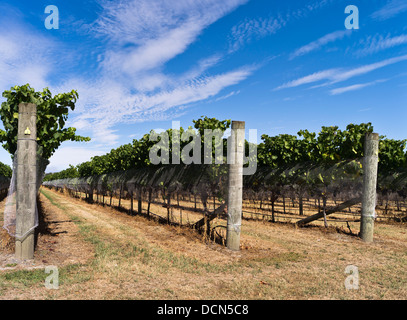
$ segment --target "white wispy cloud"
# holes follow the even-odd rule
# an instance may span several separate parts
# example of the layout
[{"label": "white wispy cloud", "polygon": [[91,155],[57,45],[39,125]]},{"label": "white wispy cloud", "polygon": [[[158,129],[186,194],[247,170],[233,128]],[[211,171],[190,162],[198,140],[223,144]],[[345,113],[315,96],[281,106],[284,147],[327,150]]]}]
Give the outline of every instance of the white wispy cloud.
[{"label": "white wispy cloud", "polygon": [[387,81],[386,79],[380,79],[382,80],[378,80],[366,83],[358,84],[353,85],[339,88],[334,89],[330,91],[330,94],[333,95],[337,95],[345,93],[350,91],[354,91],[362,89],[367,87],[372,86],[378,83],[381,83]]},{"label": "white wispy cloud", "polygon": [[41,32],[36,28],[25,21],[25,17],[23,13],[16,8],[6,5],[0,3],[0,10],[4,16],[0,21],[0,88],[8,90],[11,86],[29,84],[38,91],[50,86],[51,80],[57,73],[59,78],[65,78],[65,71],[77,58],[77,49],[73,49],[56,38],[52,33],[46,34]]},{"label": "white wispy cloud", "polygon": [[295,87],[300,86],[306,84],[317,82],[322,80],[331,79],[335,78],[335,74],[336,76],[340,71],[340,69],[329,69],[327,70],[320,71],[314,73],[286,83],[274,89],[274,90],[278,90],[282,89]]},{"label": "white wispy cloud", "polygon": [[311,2],[310,2],[306,4],[302,7],[292,11],[292,12],[288,13],[287,16],[294,19],[299,19],[307,17],[312,13],[325,7],[330,4],[334,2],[336,0],[319,0]]},{"label": "white wispy cloud", "polygon": [[110,49],[105,53],[104,68],[116,74],[124,72],[129,75],[133,76],[141,71],[152,70],[159,68],[164,64],[187,49],[189,45],[195,41],[205,28],[247,1],[248,0],[229,0],[220,2],[216,0],[201,0],[197,1],[181,0],[171,2],[159,0],[136,0],[124,2],[103,2],[104,11],[94,24],[94,30],[99,34],[110,40],[109,45]]},{"label": "white wispy cloud", "polygon": [[81,83],[82,93],[78,102],[81,111],[69,125],[79,128],[88,128],[92,130],[94,138],[98,141],[103,141],[106,143],[114,143],[119,138],[112,127],[121,123],[125,123],[129,124],[139,122],[159,120],[165,119],[169,116],[174,116],[174,113],[166,115],[167,112],[183,112],[182,107],[186,105],[201,101],[215,96],[226,88],[234,85],[242,81],[251,75],[256,67],[244,67],[242,68],[211,76],[203,76],[186,81],[170,88],[166,90],[161,90],[152,94],[140,92],[136,93],[132,93],[129,89],[122,85],[115,84],[114,87],[103,79],[96,83]]},{"label": "white wispy cloud", "polygon": [[[198,0],[194,1],[186,0],[169,1],[157,0],[148,0],[110,1],[102,0],[101,4],[104,11],[91,27],[98,32],[98,33],[109,38],[112,42],[124,44],[133,43],[138,45],[147,43],[152,39],[156,39],[160,38],[165,34],[174,29],[181,28],[194,22],[203,30],[204,28],[226,15],[239,6],[247,2],[249,0],[228,0],[224,1],[210,0]],[[195,28],[191,32],[192,35],[196,32]]]},{"label": "white wispy cloud", "polygon": [[129,89],[122,85],[116,84],[114,87],[103,79],[98,83],[82,83],[80,98],[78,102],[80,110],[84,110],[75,119],[73,123],[76,127],[83,128],[87,127],[92,128],[99,127],[108,128],[120,123],[130,123],[155,120],[162,119],[163,113],[171,109],[207,99],[216,95],[225,88],[237,84],[251,75],[254,70],[253,68],[246,67],[220,74],[192,79],[167,90],[163,90],[151,94],[139,92],[140,93],[131,93]]},{"label": "white wispy cloud", "polygon": [[240,94],[240,90],[236,90],[238,91],[233,91],[228,94],[225,95],[217,98],[216,97],[215,102],[216,102],[227,99],[227,98]]},{"label": "white wispy cloud", "polygon": [[194,42],[197,36],[202,31],[203,26],[193,20],[173,29],[168,31],[160,37],[151,39],[147,41],[142,45],[133,48],[120,50],[115,49],[109,50],[106,54],[106,58],[103,66],[111,71],[124,72],[131,76],[136,75],[143,71],[148,71],[160,67],[173,58],[184,52],[191,43]]},{"label": "white wispy cloud", "polygon": [[327,44],[343,38],[347,35],[348,35],[352,34],[350,30],[340,30],[328,34],[294,51],[290,56],[290,60],[291,60],[297,57],[302,56],[309,53],[313,51],[319,50],[319,49]]},{"label": "white wispy cloud", "polygon": [[356,76],[362,75],[376,70],[387,66],[401,62],[407,60],[407,55],[404,55],[392,58],[391,58],[378,62],[372,64],[366,65],[336,74],[334,78],[332,79],[331,83],[335,83],[347,80]]},{"label": "white wispy cloud", "polygon": [[349,91],[353,91],[361,89],[366,87],[370,85],[371,85],[371,83],[368,83],[364,84],[357,84],[345,87],[334,89],[330,91],[331,96],[332,95],[336,95],[344,93]]},{"label": "white wispy cloud", "polygon": [[354,77],[362,75],[390,65],[398,63],[407,60],[407,55],[400,56],[388,59],[378,62],[351,69],[346,69],[340,68],[323,70],[295,80],[286,83],[274,89],[274,90],[278,90],[288,88],[296,87],[301,85],[313,83],[318,82],[324,80],[328,80],[323,84],[317,87],[329,85],[345,81]]},{"label": "white wispy cloud", "polygon": [[267,18],[247,19],[232,28],[230,42],[230,51],[232,52],[237,50],[244,45],[251,42],[253,40],[257,40],[273,34],[285,26],[286,22],[283,18],[279,17],[276,18],[272,17]]},{"label": "white wispy cloud", "polygon": [[382,20],[386,20],[406,11],[407,11],[407,2],[404,0],[391,0],[387,2],[387,4],[378,10],[374,12],[371,16],[373,19]]},{"label": "white wispy cloud", "polygon": [[49,59],[49,54],[43,51],[44,47],[52,46],[53,43],[41,36],[35,34],[26,29],[19,27],[11,28],[3,23],[0,27],[0,88],[5,88],[9,89],[11,86],[29,83],[36,88],[42,88],[46,86],[46,79],[52,69],[53,66]]},{"label": "white wispy cloud", "polygon": [[405,34],[400,35],[396,36],[388,35],[384,36],[380,34],[376,34],[375,36],[370,36],[365,39],[361,40],[358,45],[359,49],[354,52],[358,56],[364,56],[370,54],[376,53],[387,49],[402,45],[407,44],[407,35]]},{"label": "white wispy cloud", "polygon": [[273,16],[270,15],[267,17],[246,18],[236,25],[232,27],[229,42],[229,52],[237,51],[238,49],[251,42],[274,34],[285,27],[290,21],[306,18],[313,12],[318,10],[334,2],[331,0],[319,0],[315,1],[309,2],[301,7],[284,13],[273,13]]},{"label": "white wispy cloud", "polygon": [[80,87],[78,107],[71,125],[82,128],[89,128],[96,143],[114,144],[121,137],[113,128],[121,123],[132,123],[144,121],[164,120],[184,113],[187,105],[213,97],[226,88],[242,81],[252,74],[254,67],[240,67],[218,74],[209,74],[208,70],[222,61],[223,54],[214,54],[202,58],[187,66],[184,71],[176,74],[170,74],[163,71],[167,62],[184,53],[188,48],[208,26],[248,1],[246,0],[228,0],[220,2],[216,0],[201,0],[197,1],[181,0],[172,2],[160,0],[132,0],[118,2],[102,1],[102,12],[98,19],[87,28],[89,35],[104,39],[106,43],[105,51],[99,54],[99,73],[97,78],[84,80],[80,78],[70,79],[59,88]]}]

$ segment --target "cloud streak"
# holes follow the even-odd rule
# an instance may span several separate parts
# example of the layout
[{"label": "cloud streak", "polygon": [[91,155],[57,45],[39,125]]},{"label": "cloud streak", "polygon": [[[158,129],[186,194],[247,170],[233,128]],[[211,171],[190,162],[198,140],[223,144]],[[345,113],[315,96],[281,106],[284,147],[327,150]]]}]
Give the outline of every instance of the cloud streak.
[{"label": "cloud streak", "polygon": [[355,52],[357,56],[364,56],[375,53],[391,48],[402,45],[407,44],[407,35],[405,34],[400,35],[396,36],[391,36],[389,33],[387,36],[379,35],[379,34],[374,36],[370,36],[365,40],[361,41],[359,45],[363,47]]},{"label": "cloud streak", "polygon": [[296,87],[307,84],[318,82],[324,80],[329,81],[317,87],[329,85],[345,81],[354,77],[369,73],[378,69],[407,60],[407,55],[403,55],[378,62],[351,69],[346,69],[340,68],[323,70],[312,74],[286,83],[274,89],[275,91],[283,89]]},{"label": "cloud streak", "polygon": [[238,25],[236,25],[232,28],[230,40],[230,47],[229,51],[232,52],[237,51],[241,47],[250,42],[254,40],[257,40],[276,33],[277,31],[281,29],[286,25],[286,21],[282,17],[275,18],[271,17],[269,18],[246,19]]},{"label": "cloud streak", "polygon": [[340,30],[328,34],[322,37],[317,40],[310,43],[296,50],[291,54],[289,59],[292,60],[300,56],[302,56],[309,53],[313,51],[317,51],[318,50],[327,44],[343,38],[347,35],[351,35],[351,31],[347,30]]},{"label": "cloud streak", "polygon": [[122,2],[118,5],[114,2],[103,2],[104,11],[100,18],[93,24],[98,36],[106,37],[109,41],[110,49],[106,53],[103,67],[116,75],[122,72],[132,76],[144,71],[153,70],[159,68],[172,59],[182,53],[194,42],[204,29],[239,6],[247,2],[247,0],[229,0],[220,2],[216,0],[201,0],[197,1],[181,0],[171,2],[159,0],[137,0],[126,2]]},{"label": "cloud streak", "polygon": [[183,113],[185,106],[214,97],[224,89],[237,84],[249,77],[254,71],[256,67],[245,67],[212,76],[203,76],[185,81],[166,90],[161,90],[152,94],[140,92],[133,93],[123,85],[109,83],[102,80],[98,83],[87,83],[81,82],[82,94],[79,100],[79,109],[83,110],[69,125],[79,128],[91,128],[94,140],[98,143],[114,144],[118,141],[119,137],[112,128],[119,124],[128,124],[148,121],[165,120]]},{"label": "cloud streak", "polygon": [[389,0],[387,4],[380,9],[374,12],[371,16],[373,19],[380,20],[386,20],[394,17],[401,13],[407,11],[407,2],[404,0]]},{"label": "cloud streak", "polygon": [[46,80],[52,69],[53,65],[50,61],[51,55],[41,49],[45,47],[49,47],[53,45],[52,41],[33,33],[28,29],[17,27],[12,27],[2,24],[0,28],[0,88],[10,88],[11,86],[29,83],[36,88],[42,88],[46,86]]},{"label": "cloud streak", "polygon": [[337,95],[345,93],[350,91],[354,91],[362,89],[367,87],[372,86],[378,83],[381,83],[386,81],[388,80],[383,79],[382,80],[378,80],[367,83],[359,84],[338,88],[331,90],[330,93],[332,95]]},{"label": "cloud streak", "polygon": [[254,18],[247,18],[238,24],[232,27],[229,42],[229,52],[232,53],[236,51],[245,45],[252,42],[277,33],[277,32],[285,27],[291,21],[305,18],[313,12],[326,6],[333,2],[333,0],[319,0],[308,4],[298,9],[283,13],[278,14],[273,17],[270,16],[266,18],[262,17]]},{"label": "cloud streak", "polygon": [[78,78],[69,82],[70,86],[79,83],[81,90],[77,115],[73,124],[85,128],[92,128],[95,140],[113,145],[119,138],[113,127],[121,123],[131,123],[166,119],[183,113],[186,106],[214,96],[226,88],[234,85],[250,76],[255,68],[251,67],[240,67],[218,74],[208,74],[208,70],[222,61],[223,55],[215,54],[199,60],[188,66],[185,71],[177,74],[168,74],[163,71],[168,62],[187,51],[189,47],[207,27],[241,5],[248,0],[227,0],[222,2],[215,0],[181,0],[172,2],[159,0],[135,0],[123,2],[102,1],[103,12],[94,23],[87,28],[92,36],[103,39],[106,43],[105,50],[100,54],[99,75],[97,79],[86,80]]}]

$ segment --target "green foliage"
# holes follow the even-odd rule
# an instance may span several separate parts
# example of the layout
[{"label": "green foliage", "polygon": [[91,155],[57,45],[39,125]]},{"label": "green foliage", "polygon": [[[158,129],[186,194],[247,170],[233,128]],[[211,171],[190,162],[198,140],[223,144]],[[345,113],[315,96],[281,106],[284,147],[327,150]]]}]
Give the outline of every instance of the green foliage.
[{"label": "green foliage", "polygon": [[[215,163],[216,159],[215,160],[216,155],[215,150],[223,149],[223,154],[219,156],[217,163],[222,162],[222,159],[224,164],[226,158],[227,140],[222,138],[217,140],[214,136],[221,132],[222,137],[225,132],[231,125],[231,119],[219,120],[215,118],[212,118],[201,116],[201,118],[197,120],[193,120],[194,126],[201,138],[201,145],[203,152],[205,149],[205,134],[206,130],[210,130],[214,135],[211,140],[207,139],[207,143],[206,147],[210,147],[212,150],[212,162]],[[201,158],[201,163],[208,163],[210,159],[205,159],[205,155],[202,151]]]},{"label": "green foliage", "polygon": [[401,140],[387,139],[383,136],[380,140],[379,147],[379,158],[380,162],[379,163],[380,169],[388,172],[395,171],[401,168],[406,167],[407,163],[407,155],[404,151],[406,148],[407,139]]},{"label": "green foliage", "polygon": [[[132,143],[126,144],[119,147],[102,156],[98,156],[92,157],[90,161],[84,162],[75,167],[76,171],[68,169],[56,174],[46,176],[45,181],[49,181],[57,179],[80,177],[86,177],[127,170],[148,167],[152,165],[149,156],[150,149],[156,144],[156,141],[150,141],[150,136],[153,132],[148,133],[138,140],[134,139]],[[169,148],[170,162],[172,162],[172,136],[177,133],[180,137],[185,133],[189,134],[190,138],[180,143],[180,151],[188,144],[192,143],[193,137],[197,137],[197,132],[204,134],[204,129],[218,129],[223,132],[230,127],[231,120],[225,120],[221,121],[214,118],[205,118],[193,121],[196,131],[191,126],[186,129],[181,127],[179,131],[177,130],[169,129],[165,132],[169,135]],[[204,141],[203,136],[201,136],[202,150]],[[223,138],[222,142],[226,147],[226,140]]]},{"label": "green foliage", "polygon": [[309,160],[308,151],[307,153],[305,149],[306,143],[299,139],[295,136],[286,134],[280,134],[280,135],[272,137],[266,135],[262,135],[262,139],[264,142],[259,145],[258,152],[258,160],[260,165],[268,166],[274,168],[280,167],[302,162]]},{"label": "green foliage", "polygon": [[68,115],[69,109],[73,111],[79,94],[74,90],[68,93],[61,93],[53,96],[47,87],[41,92],[37,92],[27,84],[26,85],[13,87],[9,90],[4,91],[3,96],[8,100],[1,104],[0,115],[5,130],[0,130],[0,140],[3,144],[3,146],[12,156],[16,152],[17,146],[18,118],[18,108],[20,103],[33,103],[37,105],[37,140],[42,152],[41,156],[48,160],[63,141],[90,141],[90,138],[76,135],[76,129],[72,127],[64,128]]},{"label": "green foliage", "polygon": [[224,120],[222,121],[215,118],[209,118],[205,116],[201,116],[201,118],[197,120],[193,120],[194,125],[195,129],[197,129],[202,138],[204,137],[204,130],[207,129],[215,130],[218,129],[224,132],[225,130],[229,128],[231,124],[231,120],[230,119]]},{"label": "green foliage", "polygon": [[373,132],[373,128],[370,122],[366,124],[363,123],[359,125],[349,124],[343,132],[336,126],[327,127],[323,126],[318,134],[304,130],[299,130],[298,136],[284,134],[272,137],[266,135],[262,135],[263,142],[259,145],[259,151],[258,155],[259,165],[275,167],[287,166],[300,163],[309,162],[317,164],[333,164],[342,160],[349,160],[363,158],[364,139],[366,132]]},{"label": "green foliage", "polygon": [[[364,138],[366,133],[374,131],[370,122],[360,124],[349,124],[345,130],[341,130],[336,126],[322,127],[319,133],[311,132],[307,130],[300,130],[297,135],[282,134],[275,136],[262,135],[262,142],[257,147],[258,171],[251,177],[245,177],[245,186],[257,190],[263,189],[277,192],[284,186],[288,186],[298,193],[308,190],[325,195],[341,185],[359,183],[363,172],[362,161],[364,150]],[[149,168],[153,167],[149,159],[149,151],[155,145],[157,141],[150,141],[151,132],[140,139],[112,150],[105,155],[94,157],[89,161],[63,171],[59,175],[47,176],[46,180],[51,180],[63,178],[86,177],[133,169]],[[407,157],[405,151],[407,140],[393,140],[381,137],[379,148],[379,173],[383,176],[392,175],[392,179],[380,179],[380,186],[390,186],[391,182],[397,178],[398,188],[402,188],[400,180],[405,176],[397,173],[407,171]],[[178,132],[170,128],[166,131],[170,142],[168,152],[171,158],[173,146],[171,140],[172,134],[190,133],[190,139],[186,141],[181,141],[180,148],[181,150],[201,133],[201,151],[204,147],[204,141],[203,136],[205,129],[225,131],[231,124],[230,120],[221,121],[214,118],[203,117],[193,121],[195,129],[191,127],[187,129],[181,128]],[[207,173],[211,178],[208,185],[214,193],[219,187],[217,177],[223,176],[227,170],[227,166],[217,165],[212,165]],[[246,140],[245,145],[247,155],[249,144]],[[226,150],[226,140],[223,138],[224,150]]]},{"label": "green foliage", "polygon": [[[305,189],[317,191],[325,196],[329,186],[332,192],[333,186],[342,186],[347,183],[355,183],[360,180],[363,170],[362,161],[364,154],[364,141],[366,133],[373,133],[373,127],[370,122],[360,124],[349,124],[343,132],[337,126],[329,127],[322,127],[318,134],[307,130],[299,130],[298,136],[290,135],[280,135],[272,137],[266,135],[262,135],[263,142],[258,146],[258,161],[260,169],[253,178],[249,179],[258,187],[263,186],[269,189],[278,186],[290,186],[300,193]],[[406,140],[391,140],[381,135],[379,145],[379,189],[386,188],[393,188],[390,181],[396,181],[400,190],[403,175],[398,172],[404,172],[407,168]]]},{"label": "green foliage", "polygon": [[12,170],[10,166],[7,165],[0,162],[0,176],[2,176],[7,178],[11,178],[12,174]]},{"label": "green foliage", "polygon": [[72,165],[69,165],[69,168],[66,169],[62,171],[55,173],[49,173],[45,175],[43,181],[50,181],[59,179],[74,178],[79,177],[78,168]]},{"label": "green foliage", "polygon": [[344,159],[354,159],[363,157],[364,149],[364,138],[367,133],[373,133],[373,127],[371,123],[363,123],[359,125],[354,124],[350,124],[347,126],[345,131],[341,132],[342,140],[340,150],[340,156]]}]

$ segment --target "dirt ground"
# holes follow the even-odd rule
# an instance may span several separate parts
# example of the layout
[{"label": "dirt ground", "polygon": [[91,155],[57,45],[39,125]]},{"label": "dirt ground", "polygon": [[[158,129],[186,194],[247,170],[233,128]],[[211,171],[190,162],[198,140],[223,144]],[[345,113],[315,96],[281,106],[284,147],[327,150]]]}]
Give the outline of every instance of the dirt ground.
[{"label": "dirt ground", "polygon": [[[374,244],[366,244],[357,237],[331,228],[326,229],[321,227],[295,228],[292,224],[272,223],[265,221],[243,221],[240,252],[231,252],[223,246],[204,239],[193,230],[159,224],[155,221],[138,216],[130,216],[114,209],[95,204],[91,204],[48,189],[42,189],[40,199],[46,222],[39,235],[34,260],[21,263],[14,260],[12,242],[3,229],[0,234],[0,299],[263,299],[407,299],[407,274],[404,269],[407,262],[407,224],[376,224]],[[56,266],[59,271],[59,289],[53,290],[45,288],[44,281],[48,275],[44,271],[46,266]],[[357,267],[359,277],[358,288],[350,290],[345,288],[345,282],[350,275],[345,272],[348,265]]]},{"label": "dirt ground", "polygon": [[[37,229],[35,259],[21,262],[15,259],[14,254],[14,238],[10,237],[3,228],[0,232],[1,239],[0,246],[0,270],[43,269],[49,265],[62,266],[80,263],[85,263],[92,255],[93,249],[91,245],[81,240],[78,236],[78,228],[76,224],[64,214],[62,210],[57,207],[50,205],[41,195],[41,201],[38,205],[38,209],[43,212],[45,220]],[[4,209],[4,201],[1,203],[0,210]]]}]

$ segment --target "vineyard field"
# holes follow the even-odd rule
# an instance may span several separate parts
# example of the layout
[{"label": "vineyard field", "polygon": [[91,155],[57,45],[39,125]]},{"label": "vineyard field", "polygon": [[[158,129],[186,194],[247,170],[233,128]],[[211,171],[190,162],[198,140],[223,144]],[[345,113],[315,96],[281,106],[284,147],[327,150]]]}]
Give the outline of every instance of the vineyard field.
[{"label": "vineyard field", "polygon": [[[303,209],[303,214],[299,215],[299,203],[298,199],[284,199],[281,197],[272,204],[271,201],[244,199],[242,209],[244,220],[253,220],[272,221],[272,206],[274,206],[274,212],[275,222],[288,223],[294,224],[298,221],[321,211],[321,206],[318,206],[318,199],[309,198],[302,201]],[[202,219],[204,210],[202,199],[198,196],[190,194],[184,194],[180,196],[175,195],[172,197],[170,215],[170,223],[179,224],[186,226],[191,225]],[[407,204],[401,200],[387,201],[379,201],[376,211],[376,222],[386,223],[407,222],[406,219]],[[349,225],[351,230],[358,231],[360,222],[361,208],[361,204],[357,204],[349,208],[332,214],[327,217],[327,221],[332,226],[349,231]],[[94,195],[96,203],[107,206],[112,206],[131,214],[131,204],[130,195],[124,194],[122,199],[115,195],[110,200],[109,196]],[[150,215],[162,221],[166,221],[168,212],[166,203],[163,199],[162,195],[155,194],[150,205]],[[207,208],[210,213],[223,204],[216,199],[208,202]],[[346,201],[342,199],[327,199],[327,208],[334,208],[341,202]],[[86,200],[86,193],[71,191],[66,190],[70,195],[79,199]],[[213,227],[219,226],[224,226],[226,221],[226,215],[221,219],[217,219],[213,220]],[[142,213],[147,216],[148,208],[148,202],[144,200],[142,203]],[[311,224],[317,226],[323,226],[323,220],[315,220]],[[135,215],[138,208],[136,199],[133,199],[133,210]]]}]

